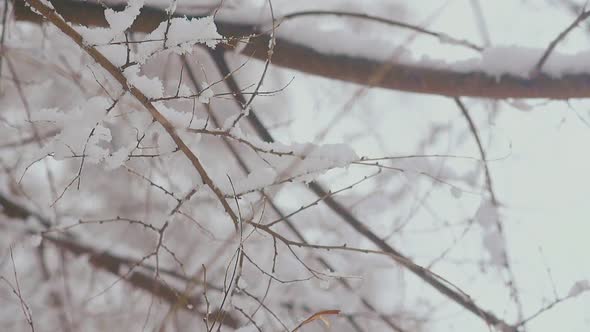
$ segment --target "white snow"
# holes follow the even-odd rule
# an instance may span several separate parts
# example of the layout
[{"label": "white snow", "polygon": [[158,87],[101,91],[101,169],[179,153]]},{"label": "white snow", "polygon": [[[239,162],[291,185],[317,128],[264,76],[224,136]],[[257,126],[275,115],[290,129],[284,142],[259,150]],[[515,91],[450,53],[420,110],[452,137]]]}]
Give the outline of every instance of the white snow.
[{"label": "white snow", "polygon": [[[545,51],[545,48],[533,48],[514,46],[497,46],[486,49],[482,52],[481,57],[463,61],[448,64],[448,68],[464,72],[476,71],[485,73],[498,78],[503,75],[510,75],[525,78],[529,77],[535,66]],[[542,72],[556,78],[571,74],[590,73],[590,63],[588,60],[590,56],[590,51],[582,51],[574,54],[566,54],[558,52],[552,52],[542,68]]]},{"label": "white snow", "polygon": [[128,147],[122,146],[124,147],[120,147],[117,151],[113,152],[110,156],[106,156],[104,161],[105,167],[105,169],[110,170],[116,169],[117,168],[121,166],[127,159],[130,151],[130,147]]},{"label": "white snow", "polygon": [[127,79],[130,84],[138,89],[149,98],[158,98],[163,97],[164,93],[164,87],[162,81],[158,77],[154,77],[150,78],[144,75],[139,74],[139,66],[131,66],[127,67],[123,73]]},{"label": "white snow", "polygon": [[212,16],[188,19],[186,18],[171,18],[170,25],[167,35],[166,30],[168,23],[167,21],[161,22],[158,27],[144,38],[144,42],[139,44],[137,53],[135,58],[138,62],[143,63],[151,56],[161,49],[166,37],[166,46],[171,50],[179,54],[191,53],[194,44],[201,43],[213,48],[224,38],[218,32]]},{"label": "white snow", "polygon": [[[277,31],[277,37],[297,43],[324,54],[358,57],[378,61],[384,61],[420,67],[451,70],[462,72],[482,72],[498,78],[503,75],[509,75],[525,78],[529,77],[536,64],[545,51],[547,47],[526,47],[509,44],[505,45],[499,44],[486,48],[479,54],[471,50],[466,50],[467,58],[463,55],[463,60],[450,61],[436,53],[416,56],[413,52],[393,40],[382,35],[377,36],[373,34],[355,35],[347,31],[345,26],[328,20],[324,23],[318,23],[318,19],[314,21],[290,22],[283,23]],[[554,49],[542,68],[542,72],[556,78],[571,74],[590,73],[590,51],[585,50],[574,53],[564,53]],[[443,33],[440,42],[449,44],[449,36]],[[354,37],[354,43],[349,41]],[[304,24],[307,22],[314,22],[311,24]]]},{"label": "white snow", "polygon": [[109,24],[110,28],[92,28],[81,26],[74,27],[82,36],[86,45],[106,44],[118,37],[120,37],[123,32],[130,27],[135,19],[139,14],[144,2],[143,0],[129,0],[127,7],[122,11],[116,12],[109,8],[106,9],[104,13],[106,19]]},{"label": "white snow", "polygon": [[144,4],[144,0],[129,0],[126,7],[123,11],[116,12],[109,8],[105,9],[105,18],[109,24],[111,29],[115,35],[122,33],[131,26]]},{"label": "white snow", "polygon": [[[214,95],[213,89],[210,85],[209,87],[205,89],[202,91],[201,92],[198,98],[199,102],[207,104],[211,101],[210,100]],[[202,86],[208,86],[208,84],[204,82],[202,82]]]},{"label": "white snow", "polygon": [[[54,126],[62,130],[61,132],[53,137],[48,144],[43,147],[41,154],[46,154],[53,153],[53,157],[58,160],[72,156],[73,153],[80,155],[85,151],[86,159],[88,162],[97,163],[101,161],[108,155],[109,151],[100,145],[103,142],[110,142],[112,137],[109,129],[100,124],[106,114],[106,110],[110,105],[111,101],[102,97],[93,97],[83,104],[67,112],[64,112],[53,109],[42,110],[33,113],[31,117],[33,121],[49,121]],[[89,135],[94,127],[94,132],[92,136]]]},{"label": "white snow", "polygon": [[[171,123],[178,128],[184,128],[188,126],[192,117],[192,114],[187,112],[181,112],[169,107],[166,107],[164,103],[158,101],[155,105],[159,112]],[[193,119],[193,124],[197,123],[195,121]]]}]

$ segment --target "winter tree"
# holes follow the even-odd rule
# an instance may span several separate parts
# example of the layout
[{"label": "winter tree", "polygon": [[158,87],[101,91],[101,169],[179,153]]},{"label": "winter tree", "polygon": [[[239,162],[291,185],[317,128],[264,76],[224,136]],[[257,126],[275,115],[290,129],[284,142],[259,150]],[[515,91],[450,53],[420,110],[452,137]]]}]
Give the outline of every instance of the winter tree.
[{"label": "winter tree", "polygon": [[589,12],[584,1],[380,0],[376,1],[194,0],[5,0],[2,5],[0,72],[0,330],[9,331],[493,331],[504,332],[587,331],[590,326],[589,212],[590,164],[586,144],[590,138]]}]

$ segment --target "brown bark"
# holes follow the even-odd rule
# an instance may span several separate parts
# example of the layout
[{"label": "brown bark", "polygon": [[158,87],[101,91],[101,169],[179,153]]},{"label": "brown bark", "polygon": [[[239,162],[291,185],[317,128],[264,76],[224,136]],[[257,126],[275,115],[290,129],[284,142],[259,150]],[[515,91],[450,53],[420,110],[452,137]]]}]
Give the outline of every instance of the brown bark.
[{"label": "brown bark", "polygon": [[[405,64],[381,62],[370,59],[340,55],[320,53],[306,46],[278,37],[274,51],[272,64],[319,76],[365,85],[400,91],[456,97],[462,96],[500,99],[509,98],[540,98],[559,99],[582,98],[590,97],[590,74],[567,75],[561,78],[554,78],[541,74],[527,79],[504,75],[499,79],[481,72],[462,73],[449,69],[435,69]],[[91,26],[108,26],[104,16],[104,8],[94,3],[69,0],[52,0],[56,10],[69,22]],[[144,7],[131,28],[134,32],[150,32],[167,18],[163,10],[151,7]],[[224,36],[233,37],[247,36],[258,32],[256,25],[240,24],[217,20],[218,31]],[[259,59],[266,59],[269,36],[262,34],[252,39],[240,53]],[[14,0],[14,12],[16,19],[40,23],[43,19],[25,7],[22,0]],[[119,5],[115,10],[124,8]],[[176,16],[185,16],[181,12]],[[226,49],[232,48],[227,44]]]},{"label": "brown bark", "polygon": [[[175,289],[162,280],[155,277],[144,272],[135,270],[123,276],[120,269],[132,267],[138,268],[137,261],[112,254],[107,251],[102,250],[98,250],[87,245],[77,242],[73,237],[68,235],[62,237],[56,236],[47,233],[43,235],[43,240],[51,243],[58,248],[76,256],[85,255],[89,256],[89,263],[97,269],[107,272],[121,278],[133,287],[143,290],[162,300],[166,301],[171,305],[182,304],[181,307],[185,310],[194,310],[193,312],[203,316],[208,313],[200,312],[196,309],[198,305],[202,303],[200,296],[186,296],[182,290]],[[14,202],[0,193],[0,206],[2,210],[1,214],[14,219],[26,220],[31,217],[35,218],[45,227],[50,227],[50,222],[41,216]],[[225,319],[221,321],[221,324],[234,328],[239,327],[239,319],[232,314],[225,312]],[[217,316],[217,311],[208,314],[211,318]]]}]

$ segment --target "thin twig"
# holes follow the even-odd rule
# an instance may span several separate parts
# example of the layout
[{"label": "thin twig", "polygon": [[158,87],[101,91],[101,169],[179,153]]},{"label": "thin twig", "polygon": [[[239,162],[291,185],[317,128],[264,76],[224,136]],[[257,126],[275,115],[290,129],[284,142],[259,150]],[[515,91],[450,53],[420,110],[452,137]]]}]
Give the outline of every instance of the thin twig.
[{"label": "thin twig", "polygon": [[[371,82],[371,86],[375,86],[393,90],[440,95],[452,97],[465,96],[499,99],[514,98],[542,98],[559,99],[586,98],[590,97],[590,74],[581,72],[577,74],[565,75],[559,78],[542,75],[527,78],[505,75],[499,78],[476,70],[469,72],[452,68],[434,68],[416,63],[391,63],[391,69],[381,81]],[[312,74],[339,80],[366,85],[375,70],[383,66],[385,62],[365,57],[353,57],[342,54],[321,53],[306,45],[293,42],[283,38],[277,38],[273,56],[273,65],[289,68]],[[240,54],[266,61],[270,35],[258,33],[258,24],[239,24],[229,21],[216,20],[216,24],[221,35],[242,37],[254,35],[243,49],[238,49]],[[53,5],[60,10],[60,14],[71,22],[86,25],[109,26],[104,17],[104,8],[98,4],[69,0],[52,0]],[[150,32],[168,17],[163,10],[145,6],[132,27],[136,32]],[[15,19],[42,23],[39,16],[33,13],[20,0],[15,2]],[[230,45],[222,45],[216,48],[221,51],[234,48]],[[187,14],[188,19],[202,17]],[[82,9],[85,15],[79,15]]]},{"label": "thin twig", "polygon": [[238,227],[238,219],[228,203],[225,199],[223,194],[210,177],[201,162],[197,157],[180,137],[171,123],[157,109],[143,92],[131,84],[119,69],[95,48],[85,44],[82,36],[67,23],[54,10],[43,3],[39,0],[24,0],[43,15],[47,19],[51,22],[60,30],[69,37],[82,49],[89,55],[115,79],[120,83],[123,88],[133,95],[165,130],[178,147],[189,160],[200,176],[202,181],[210,188],[217,197],[226,212],[233,221],[236,231]]},{"label": "thin twig", "polygon": [[540,74],[543,66],[559,42],[565,39],[568,34],[582,22],[587,19],[590,15],[590,10],[586,10],[585,5],[579,16],[563,31],[552,41],[550,43],[545,51],[541,57],[536,64],[533,70],[533,75],[535,76]]},{"label": "thin twig", "polygon": [[477,144],[481,159],[483,164],[485,175],[486,186],[490,195],[491,202],[495,206],[498,204],[495,192],[493,187],[492,178],[489,168],[485,151],[476,126],[468,110],[464,104],[459,97],[455,97],[454,100],[456,104],[462,113],[468,124],[470,131],[474,138]]},{"label": "thin twig", "polygon": [[281,23],[288,20],[301,17],[312,16],[334,16],[347,17],[361,19],[384,24],[390,26],[406,29],[426,35],[434,37],[439,39],[439,41],[467,47],[478,52],[482,52],[483,48],[469,41],[455,38],[444,33],[434,31],[412,24],[396,20],[384,18],[366,14],[333,10],[310,10],[308,11],[304,11],[288,14],[278,19]]}]

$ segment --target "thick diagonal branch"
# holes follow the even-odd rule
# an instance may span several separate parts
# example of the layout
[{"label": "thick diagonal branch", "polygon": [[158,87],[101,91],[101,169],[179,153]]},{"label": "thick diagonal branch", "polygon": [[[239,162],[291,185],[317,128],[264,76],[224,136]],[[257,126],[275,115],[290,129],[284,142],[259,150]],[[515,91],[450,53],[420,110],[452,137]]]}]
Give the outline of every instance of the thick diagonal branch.
[{"label": "thick diagonal branch", "polygon": [[53,9],[38,0],[25,0],[29,5],[39,12],[48,20],[65,34],[90,56],[119,83],[126,90],[140,102],[151,115],[165,130],[172,139],[182,153],[186,156],[197,171],[203,181],[213,192],[223,207],[226,212],[231,218],[237,231],[238,223],[238,218],[225,198],[224,195],[209,176],[203,165],[197,157],[180,137],[176,131],[175,127],[162,115],[143,92],[131,84],[119,69],[94,47],[85,44],[81,35],[76,31]]},{"label": "thick diagonal branch", "polygon": [[[76,256],[80,256],[85,255],[89,257],[89,263],[96,268],[112,274],[121,278],[133,287],[146,291],[154,296],[167,302],[173,305],[181,301],[184,309],[195,308],[202,302],[199,296],[184,296],[183,292],[172,287],[166,283],[153,277],[146,273],[141,271],[132,271],[122,277],[121,271],[125,268],[137,267],[137,263],[135,260],[113,254],[107,251],[97,249],[85,244],[79,242],[71,236],[55,236],[45,232],[43,236],[44,240],[65,251]],[[39,223],[45,227],[49,227],[50,223],[40,215],[14,202],[4,195],[0,194],[0,206],[4,215],[15,219],[26,220],[31,217],[35,218]],[[235,329],[239,324],[239,320],[234,315],[226,313],[226,318],[222,323]],[[209,313],[213,318],[217,312]],[[208,313],[200,312],[203,316]]]},{"label": "thick diagonal branch", "polygon": [[[494,326],[504,326],[506,331],[518,331],[512,327],[489,311],[483,309],[475,303],[473,299],[434,275],[427,270],[412,262],[412,260],[390,245],[367,227],[362,221],[357,218],[344,206],[335,200],[322,185],[314,181],[309,184],[309,189],[318,197],[323,198],[324,203],[334,212],[341,217],[341,220],[373,243],[379,249],[395,258],[395,261],[451,300],[480,318],[489,325]],[[273,142],[275,141],[271,134],[256,115],[254,111],[251,111],[247,118],[259,137],[268,142]],[[213,51],[212,54],[222,75],[226,76],[231,72],[227,65],[223,59],[223,51]],[[227,81],[234,94],[238,106],[242,104],[245,100],[238,87],[233,79]]]},{"label": "thick diagonal branch", "polygon": [[[233,93],[239,104],[241,105],[246,102],[245,97],[239,92],[241,91],[235,79],[231,74],[231,72],[222,52],[210,51],[211,54],[221,75],[225,77],[225,82]],[[275,203],[273,199],[262,190],[261,193],[267,201],[272,210],[280,216],[286,226],[295,236],[301,243],[308,243],[303,234],[299,231],[295,225]],[[376,313],[381,320],[394,331],[399,332],[405,331],[388,316],[377,312],[376,308],[371,304],[367,298],[360,296],[361,303],[370,311]],[[239,164],[241,169],[248,175],[251,171],[242,157],[231,144],[226,137],[223,137],[223,142]],[[201,89],[194,73],[186,57],[182,57],[184,66],[188,68],[189,77],[195,87],[200,91]],[[261,126],[255,131],[260,132],[267,130],[262,125],[261,121],[257,118],[253,109],[249,114],[248,119],[256,117],[256,121],[248,121],[253,125]],[[346,278],[338,278],[337,282],[350,292],[354,290]],[[316,258],[322,266],[331,271],[335,270],[325,258],[321,257]],[[362,330],[355,317],[347,316],[347,319],[355,330],[360,331]],[[208,113],[216,127],[220,127],[220,122],[210,108]],[[265,138],[272,140],[271,136]]]}]

